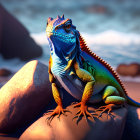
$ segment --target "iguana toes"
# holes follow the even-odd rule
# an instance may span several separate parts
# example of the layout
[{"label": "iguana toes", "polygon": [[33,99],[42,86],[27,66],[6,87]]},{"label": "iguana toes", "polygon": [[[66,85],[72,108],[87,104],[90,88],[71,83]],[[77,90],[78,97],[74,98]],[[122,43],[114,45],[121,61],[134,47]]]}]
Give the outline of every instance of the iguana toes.
[{"label": "iguana toes", "polygon": [[80,34],[76,28],[72,23],[72,19],[65,19],[64,16],[59,17],[58,15],[56,19],[48,18],[47,26],[46,31],[48,39],[51,52],[50,56],[49,67],[49,78],[52,85],[52,90],[55,101],[57,104],[56,108],[48,118],[51,121],[55,115],[59,114],[59,116],[68,110],[63,109],[62,100],[60,93],[60,89],[63,88],[75,98],[81,100],[81,102],[75,105],[75,107],[80,106],[80,109],[74,118],[79,117],[83,115],[86,117],[88,116],[92,117],[92,114],[88,112],[87,107],[87,103],[98,103],[102,101],[107,105],[99,108],[103,114],[107,109],[109,114],[113,107],[121,105],[125,102],[129,103],[136,106],[140,107],[140,103],[134,101],[128,97],[124,88],[116,73],[113,70],[106,62],[97,56],[88,48]]}]

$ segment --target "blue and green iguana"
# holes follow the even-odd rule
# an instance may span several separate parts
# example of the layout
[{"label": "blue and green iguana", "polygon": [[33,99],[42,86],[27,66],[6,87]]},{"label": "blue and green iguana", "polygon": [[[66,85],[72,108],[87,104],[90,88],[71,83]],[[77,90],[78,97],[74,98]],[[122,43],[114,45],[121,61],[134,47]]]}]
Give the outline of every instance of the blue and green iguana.
[{"label": "blue and green iguana", "polygon": [[59,116],[69,110],[63,109],[62,98],[60,92],[60,88],[63,88],[75,98],[82,101],[77,104],[74,107],[80,106],[80,109],[74,118],[78,118],[83,115],[86,117],[88,116],[92,117],[92,114],[88,111],[87,107],[87,103],[98,103],[103,101],[106,105],[99,108],[102,112],[102,113],[108,110],[108,114],[111,112],[112,108],[123,104],[126,102],[135,106],[140,107],[140,103],[134,101],[128,97],[124,87],[122,83],[117,75],[110,65],[108,64],[89,49],[86,44],[79,32],[73,24],[71,19],[65,19],[63,14],[63,16],[59,16],[55,19],[49,17],[47,23],[46,31],[48,39],[51,52],[50,54],[49,67],[49,79],[52,84],[52,88],[53,96],[57,105],[57,106],[52,112],[48,120],[52,120],[55,115],[60,115]]}]

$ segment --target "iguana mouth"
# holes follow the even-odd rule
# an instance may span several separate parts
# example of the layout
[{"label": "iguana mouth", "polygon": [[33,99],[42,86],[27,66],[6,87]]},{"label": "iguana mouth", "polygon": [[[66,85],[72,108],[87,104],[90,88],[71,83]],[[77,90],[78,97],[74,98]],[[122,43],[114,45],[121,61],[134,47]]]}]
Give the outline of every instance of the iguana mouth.
[{"label": "iguana mouth", "polygon": [[63,37],[67,39],[71,39],[75,38],[75,35],[71,35],[71,34],[68,35],[56,32],[46,31],[46,32],[55,36],[58,36]]},{"label": "iguana mouth", "polygon": [[46,31],[46,32],[48,35],[49,36],[53,35],[55,38],[55,36],[60,40],[66,43],[75,43],[76,42],[76,38],[74,34],[70,34],[68,35],[56,32]]}]

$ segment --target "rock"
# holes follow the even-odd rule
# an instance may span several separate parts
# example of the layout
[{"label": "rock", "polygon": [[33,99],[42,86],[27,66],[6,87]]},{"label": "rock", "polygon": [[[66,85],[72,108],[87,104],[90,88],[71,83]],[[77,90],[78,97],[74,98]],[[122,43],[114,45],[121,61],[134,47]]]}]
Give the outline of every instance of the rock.
[{"label": "rock", "polygon": [[[122,108],[114,110],[113,111],[114,118],[113,118],[109,116],[107,118],[107,113],[104,113],[103,116],[98,119],[96,117],[93,121],[90,117],[87,123],[84,117],[81,119],[77,125],[75,120],[72,121],[72,119],[77,112],[79,108],[73,108],[73,104],[67,108],[73,113],[71,115],[68,111],[67,116],[61,115],[60,120],[56,117],[53,119],[50,126],[47,124],[46,119],[49,116],[44,116],[42,117],[34,123],[23,133],[19,139],[20,140],[68,140],[102,140],[100,139],[107,140],[120,140],[123,132],[124,127],[127,114],[127,112],[126,108]],[[93,111],[94,107],[89,107],[89,111]]]},{"label": "rock", "polygon": [[[124,131],[123,138],[122,140],[139,140],[140,138],[140,108],[139,108],[132,106],[129,105],[128,108],[128,113],[126,121],[126,123]],[[123,82],[126,89],[128,93],[129,97],[130,97],[135,101],[140,103],[140,93],[139,95],[140,87],[140,83],[136,82],[125,82],[127,81]]]},{"label": "rock", "polygon": [[6,137],[1,137],[0,135],[0,140],[18,140],[18,138]]},{"label": "rock", "polygon": [[5,76],[3,77],[7,76],[6,77],[11,75],[12,73],[10,70],[3,68],[1,69],[0,70],[0,76]]},{"label": "rock", "polygon": [[35,60],[30,62],[25,65],[0,89],[0,133],[7,133],[12,132],[17,129],[24,126],[29,123],[41,112],[44,107],[46,107],[51,100],[52,98],[51,88],[50,83],[48,79],[48,67],[43,64]]},{"label": "rock", "polygon": [[128,115],[126,121],[126,125],[124,130],[123,139],[121,140],[140,140],[140,108],[135,107],[133,106],[129,106],[128,109]]},{"label": "rock", "polygon": [[123,76],[134,76],[132,77],[140,75],[140,64],[134,63],[130,64],[127,65],[125,64],[121,64],[117,67],[116,71],[119,72],[117,73]]},{"label": "rock", "polygon": [[94,13],[103,14],[106,13],[104,14],[109,14],[111,11],[106,7],[102,5],[99,5],[95,4],[87,7],[84,7],[85,11],[89,13]]},{"label": "rock", "polygon": [[8,59],[17,57],[21,59],[22,60],[28,60],[33,58],[38,57],[42,55],[42,50],[40,46],[38,46],[30,36],[29,33],[21,23],[10,14],[0,5],[0,52],[5,59]]}]

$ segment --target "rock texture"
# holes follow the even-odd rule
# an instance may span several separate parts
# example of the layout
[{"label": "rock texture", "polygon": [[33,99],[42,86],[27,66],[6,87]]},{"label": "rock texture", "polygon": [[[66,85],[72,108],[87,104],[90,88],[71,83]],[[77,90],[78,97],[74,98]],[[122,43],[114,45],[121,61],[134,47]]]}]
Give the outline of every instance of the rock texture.
[{"label": "rock texture", "polygon": [[33,58],[38,57],[42,55],[42,51],[41,47],[38,46],[30,36],[29,33],[22,24],[11,15],[0,5],[0,52],[3,56],[3,57],[8,59],[17,57],[21,59],[22,60],[28,60]]},{"label": "rock texture", "polygon": [[41,112],[44,107],[46,107],[52,98],[51,88],[50,83],[48,79],[48,67],[43,64],[35,60],[28,63],[24,66],[0,89],[0,133],[6,133],[11,132],[18,128],[18,129],[24,125],[28,124],[31,121]]},{"label": "rock texture", "polygon": [[[77,125],[75,120],[72,121],[72,119],[77,112],[79,108],[73,108],[73,106],[69,106],[68,109],[73,113],[67,113],[67,116],[61,115],[60,120],[56,117],[52,120],[51,125],[47,125],[46,118],[49,116],[44,116],[42,117],[34,123],[23,133],[19,139],[20,140],[68,140],[102,140],[100,139],[107,140],[120,140],[123,132],[124,127],[127,114],[127,110],[124,108],[117,109],[113,111],[114,118],[113,118],[109,116],[107,118],[107,113],[104,113],[103,116],[98,119],[96,117],[93,121],[90,117],[87,123],[84,118],[82,118]],[[93,111],[94,107],[89,107],[89,111]]]},{"label": "rock texture", "polygon": [[116,70],[118,73],[119,74],[123,76],[134,76],[132,77],[140,75],[140,64],[134,63],[133,63],[128,65],[124,64],[120,64],[117,68]]},{"label": "rock texture", "polygon": [[123,139],[121,140],[139,140],[140,138],[140,108],[135,107],[133,106],[129,106],[128,109],[128,115],[126,121],[126,125],[124,130]]}]

